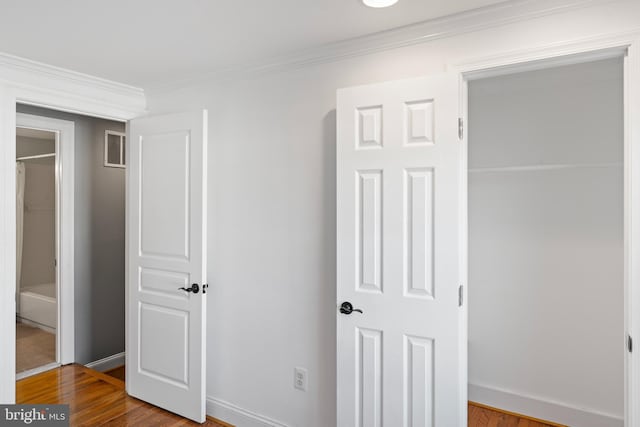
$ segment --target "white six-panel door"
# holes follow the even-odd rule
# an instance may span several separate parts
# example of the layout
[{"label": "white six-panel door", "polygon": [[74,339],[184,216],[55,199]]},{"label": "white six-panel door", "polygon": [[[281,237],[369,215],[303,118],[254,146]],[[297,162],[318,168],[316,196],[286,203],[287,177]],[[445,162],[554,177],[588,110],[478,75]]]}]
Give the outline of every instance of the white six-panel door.
[{"label": "white six-panel door", "polygon": [[[206,192],[207,112],[196,112],[138,119],[130,122],[127,153],[127,252],[127,275],[128,285],[127,316],[126,381],[128,394],[199,422],[205,421],[205,351],[206,299],[202,289],[206,279]],[[192,284],[198,284],[198,292],[189,292],[178,288],[193,289]]]},{"label": "white six-panel door", "polygon": [[465,384],[461,337],[462,310],[459,306],[460,262],[460,231],[461,143],[458,138],[458,83],[456,75],[441,75],[432,77],[350,88],[338,91],[337,112],[337,309],[346,301],[363,312],[337,313],[337,427],[461,427],[466,417]]}]

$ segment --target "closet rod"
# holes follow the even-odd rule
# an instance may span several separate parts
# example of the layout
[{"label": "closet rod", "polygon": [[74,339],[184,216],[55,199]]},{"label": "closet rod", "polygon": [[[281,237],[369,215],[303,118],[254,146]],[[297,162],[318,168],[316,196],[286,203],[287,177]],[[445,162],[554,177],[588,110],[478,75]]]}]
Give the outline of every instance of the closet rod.
[{"label": "closet rod", "polygon": [[569,169],[592,168],[622,167],[624,163],[592,163],[590,164],[555,164],[533,165],[513,166],[497,167],[475,168],[469,168],[467,173],[514,172],[539,171]]},{"label": "closet rod", "polygon": [[57,155],[54,153],[49,153],[47,154],[36,155],[30,156],[25,156],[16,158],[16,161],[20,161],[34,159],[47,158],[51,157],[55,157]]}]

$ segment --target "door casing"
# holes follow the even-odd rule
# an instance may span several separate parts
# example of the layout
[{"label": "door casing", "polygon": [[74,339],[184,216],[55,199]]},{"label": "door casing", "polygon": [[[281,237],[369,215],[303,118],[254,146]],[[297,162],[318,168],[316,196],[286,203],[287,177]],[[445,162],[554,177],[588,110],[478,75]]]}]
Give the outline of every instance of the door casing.
[{"label": "door casing", "polygon": [[57,263],[56,272],[57,318],[56,343],[56,362],[63,365],[74,362],[75,343],[74,272],[74,199],[75,141],[74,136],[75,126],[73,122],[28,114],[18,113],[16,117],[17,126],[28,128],[51,131],[56,133],[55,186],[56,195],[55,200],[56,219],[55,224],[56,233],[55,256]]},{"label": "door casing", "polygon": [[[624,302],[624,334],[638,340],[640,330],[640,147],[640,33],[626,33],[620,35],[525,50],[500,56],[494,56],[457,64],[451,66],[459,73],[461,89],[460,117],[468,124],[468,82],[477,79],[580,63],[616,57],[624,57]],[[640,427],[640,353],[625,351],[624,427]],[[462,273],[466,295],[468,280],[468,231],[467,180],[463,179],[462,219],[463,233],[461,245],[463,252]],[[464,129],[463,154],[466,172],[467,166],[469,129]],[[469,307],[465,304],[465,318]],[[626,341],[619,344],[626,347]]]},{"label": "door casing", "polygon": [[[8,285],[0,286],[0,346],[3,350],[0,354],[0,403],[6,404],[15,403],[15,279],[16,275],[15,266],[16,259],[15,246],[16,233],[15,220],[15,211],[16,105],[20,103],[113,120],[124,121],[143,115],[146,111],[143,91],[139,89],[69,72],[65,72],[54,68],[46,75],[41,75],[44,65],[21,64],[25,66],[14,80],[1,82],[0,87],[0,155],[0,235],[0,282]],[[73,247],[63,249],[62,258],[67,251],[73,253]],[[71,362],[66,354],[61,360],[66,363]],[[72,260],[72,256],[66,255],[67,261]]]}]

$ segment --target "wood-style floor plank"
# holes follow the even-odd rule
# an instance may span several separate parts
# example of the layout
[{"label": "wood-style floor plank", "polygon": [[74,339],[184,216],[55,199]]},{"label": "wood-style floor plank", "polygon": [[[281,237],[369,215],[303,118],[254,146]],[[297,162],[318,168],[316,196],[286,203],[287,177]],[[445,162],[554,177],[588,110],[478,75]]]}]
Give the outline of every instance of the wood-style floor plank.
[{"label": "wood-style floor plank", "polygon": [[105,371],[104,373],[108,375],[116,378],[122,381],[125,381],[126,376],[125,375],[125,367],[124,365]]},{"label": "wood-style floor plank", "polygon": [[469,402],[468,409],[468,427],[568,427],[558,424],[541,420],[526,416],[494,408],[474,402]]},{"label": "wood-style floor plank", "polygon": [[[171,427],[201,425],[126,395],[124,382],[116,377],[98,372],[79,365],[67,365],[16,382],[16,403],[29,403],[70,404],[71,426],[120,426],[124,427],[137,426],[144,427],[153,425]],[[560,425],[493,408],[469,401],[468,411],[469,417],[468,427],[566,427]],[[234,427],[212,419],[208,419],[202,426],[211,427]],[[124,368],[110,373],[124,376]]]},{"label": "wood-style floor plank", "polygon": [[[118,379],[78,365],[68,365],[26,378],[16,383],[16,402],[20,404],[70,404],[70,425],[75,426],[164,426],[168,427],[189,426],[201,426],[199,424],[126,395],[124,382]],[[229,427],[208,418],[202,426],[211,427]]]}]

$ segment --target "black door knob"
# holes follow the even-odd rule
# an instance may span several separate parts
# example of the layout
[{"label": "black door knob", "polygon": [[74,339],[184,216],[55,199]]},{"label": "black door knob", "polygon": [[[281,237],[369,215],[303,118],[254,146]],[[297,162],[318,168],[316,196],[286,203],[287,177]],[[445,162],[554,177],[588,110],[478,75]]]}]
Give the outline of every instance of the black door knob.
[{"label": "black door knob", "polygon": [[183,290],[187,292],[192,292],[195,294],[199,292],[200,288],[198,284],[195,283],[191,285],[192,286],[188,288],[182,287],[178,288],[179,290]]},{"label": "black door knob", "polygon": [[356,312],[363,313],[363,311],[359,309],[354,309],[352,304],[350,302],[346,301],[341,304],[340,309],[339,309],[342,314],[350,315],[352,312]]}]

